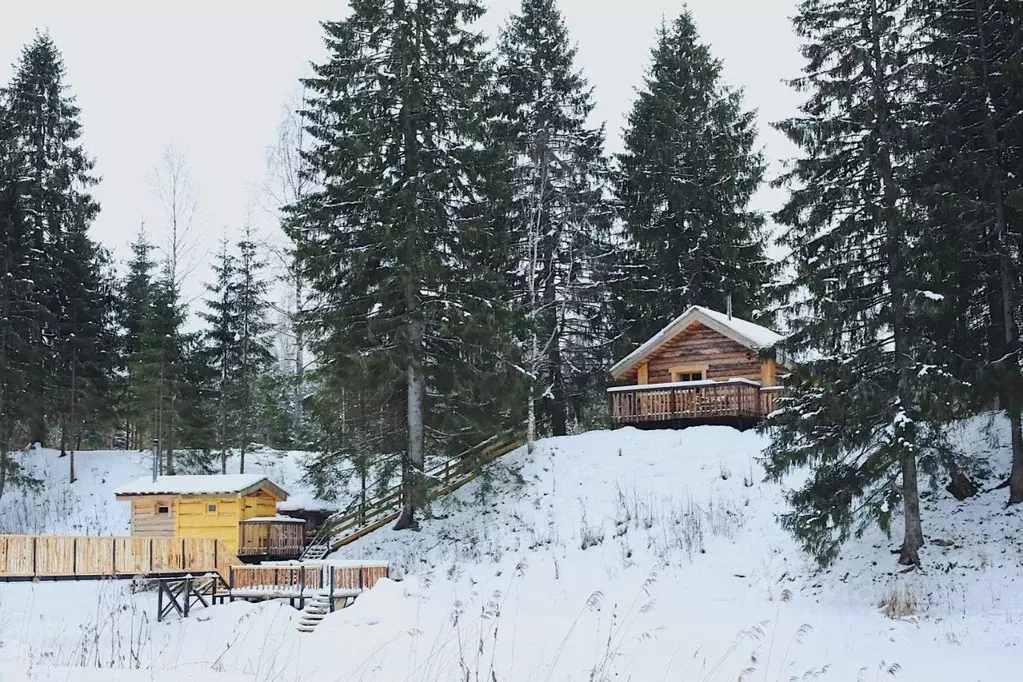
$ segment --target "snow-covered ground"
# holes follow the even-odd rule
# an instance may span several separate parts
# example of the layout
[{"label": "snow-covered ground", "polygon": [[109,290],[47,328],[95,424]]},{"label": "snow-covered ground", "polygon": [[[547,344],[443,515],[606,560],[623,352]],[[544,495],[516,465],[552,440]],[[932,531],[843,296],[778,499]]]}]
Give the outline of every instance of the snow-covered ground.
[{"label": "snow-covered ground", "polygon": [[[791,680],[1015,680],[1023,656],[1023,510],[1004,508],[1004,489],[960,503],[940,489],[925,501],[925,569],[901,575],[891,551],[896,544],[874,530],[851,543],[831,571],[819,573],[773,520],[784,508],[783,489],[763,480],[758,461],[765,437],[717,426],[679,432],[643,432],[627,429],[542,441],[533,455],[520,451],[500,461],[491,480],[474,482],[436,505],[419,533],[380,531],[336,553],[336,558],[389,558],[401,580],[383,582],[345,611],[330,615],[311,635],[296,632],[297,612],[279,603],[231,605],[196,611],[188,621],[153,622],[155,597],[119,582],[0,585],[0,679],[121,680],[478,680]],[[48,532],[87,528],[123,532],[127,519],[102,521],[118,504],[100,502],[117,485],[138,475],[141,463],[123,467],[112,453],[92,469],[81,466],[81,506]],[[986,418],[965,425],[958,437],[973,451],[986,451],[998,476],[1008,469],[1006,447],[984,437]],[[293,468],[297,454],[280,460]]]}]

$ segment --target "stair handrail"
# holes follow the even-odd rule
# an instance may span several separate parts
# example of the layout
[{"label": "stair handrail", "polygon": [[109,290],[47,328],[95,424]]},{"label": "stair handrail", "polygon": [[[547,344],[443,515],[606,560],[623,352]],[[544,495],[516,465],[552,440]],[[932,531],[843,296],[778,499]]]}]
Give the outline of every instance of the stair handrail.
[{"label": "stair handrail", "polygon": [[[467,461],[484,466],[498,458],[521,447],[526,441],[523,433],[516,429],[509,429],[500,432],[448,459],[443,463],[424,473],[424,478],[433,483],[436,489],[440,482],[439,490],[428,491],[428,499],[435,499],[454,490],[475,477],[476,472],[464,466]],[[399,482],[364,503],[360,500],[353,502],[344,509],[330,515],[314,534],[314,539],[303,552],[303,558],[312,547],[325,545],[330,549],[336,549],[332,540],[342,529],[344,525],[357,521],[352,527],[366,526],[380,522],[379,515],[384,514],[385,520],[388,512],[400,511],[404,486]],[[478,460],[472,460],[472,455],[480,453],[485,456]],[[488,451],[498,454],[486,457]]]}]

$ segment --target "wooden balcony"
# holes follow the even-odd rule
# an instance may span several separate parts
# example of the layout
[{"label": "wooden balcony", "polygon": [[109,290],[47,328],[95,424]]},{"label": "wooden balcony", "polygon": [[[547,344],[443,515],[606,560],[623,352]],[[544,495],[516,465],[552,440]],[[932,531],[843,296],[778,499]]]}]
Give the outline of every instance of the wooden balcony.
[{"label": "wooden balcony", "polygon": [[774,410],[777,397],[781,394],[782,387],[762,388],[759,383],[743,379],[733,379],[726,381],[701,381],[672,384],[643,385],[615,387],[608,390],[612,422],[617,426],[723,424],[749,426]]},{"label": "wooden balcony", "polygon": [[248,558],[295,558],[301,555],[305,544],[304,521],[300,519],[290,519],[283,517],[274,517],[270,518],[255,518],[241,521],[238,557]]}]

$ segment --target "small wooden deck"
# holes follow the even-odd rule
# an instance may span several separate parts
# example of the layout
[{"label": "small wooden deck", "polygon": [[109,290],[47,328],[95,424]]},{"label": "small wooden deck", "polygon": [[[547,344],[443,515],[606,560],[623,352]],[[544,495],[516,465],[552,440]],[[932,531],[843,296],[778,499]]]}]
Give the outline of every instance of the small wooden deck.
[{"label": "small wooden deck", "polygon": [[299,601],[322,595],[334,599],[350,599],[371,588],[381,579],[389,577],[389,564],[385,561],[317,561],[313,562],[294,562],[253,566],[236,566],[230,569],[228,577],[230,588],[225,592],[218,592],[214,601],[232,601],[236,599],[253,600],[277,599],[282,598]]},{"label": "small wooden deck", "polygon": [[742,379],[733,379],[726,381],[704,381],[673,384],[642,385],[615,387],[608,390],[611,419],[616,426],[678,424],[722,423],[753,424],[774,410],[776,401],[783,387],[763,388],[758,382]]},{"label": "small wooden deck", "polygon": [[274,558],[279,559],[300,557],[305,547],[305,522],[300,519],[283,519],[256,518],[240,521],[240,539],[238,556],[244,560],[252,558]]}]

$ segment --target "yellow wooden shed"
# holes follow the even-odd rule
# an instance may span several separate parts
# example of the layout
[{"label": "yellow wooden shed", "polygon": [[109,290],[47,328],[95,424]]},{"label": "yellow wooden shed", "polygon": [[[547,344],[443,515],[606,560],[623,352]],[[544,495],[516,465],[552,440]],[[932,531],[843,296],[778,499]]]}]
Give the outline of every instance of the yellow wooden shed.
[{"label": "yellow wooden shed", "polygon": [[225,547],[243,559],[278,558],[294,558],[300,555],[304,547],[304,524],[302,520],[277,515],[277,503],[287,500],[288,493],[264,476],[257,474],[230,474],[226,475],[201,475],[159,476],[155,481],[148,477],[138,479],[115,489],[117,500],[130,502],[132,506],[131,525],[132,535],[150,537],[213,538],[223,543]]}]

